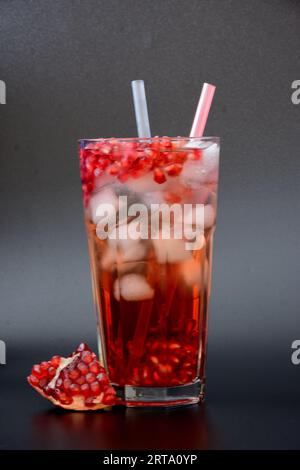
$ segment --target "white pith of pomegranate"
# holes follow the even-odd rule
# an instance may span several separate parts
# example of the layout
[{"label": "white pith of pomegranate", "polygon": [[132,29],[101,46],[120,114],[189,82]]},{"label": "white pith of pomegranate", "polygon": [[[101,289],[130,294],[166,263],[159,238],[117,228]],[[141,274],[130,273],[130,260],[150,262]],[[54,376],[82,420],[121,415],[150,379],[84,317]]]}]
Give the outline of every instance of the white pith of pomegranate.
[{"label": "white pith of pomegranate", "polygon": [[33,366],[31,374],[27,379],[29,384],[39,393],[56,405],[69,410],[93,410],[104,409],[116,404],[116,393],[110,382],[106,372],[99,362],[95,353],[93,353],[85,343],[81,343],[73,354],[66,358],[58,356],[53,356],[51,360],[42,362]]}]

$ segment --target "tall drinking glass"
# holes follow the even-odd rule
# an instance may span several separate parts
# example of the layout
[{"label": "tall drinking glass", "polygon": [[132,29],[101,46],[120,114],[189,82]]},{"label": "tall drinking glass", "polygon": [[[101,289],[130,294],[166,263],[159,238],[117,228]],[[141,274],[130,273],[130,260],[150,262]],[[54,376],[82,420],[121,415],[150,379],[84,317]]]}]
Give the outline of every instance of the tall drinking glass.
[{"label": "tall drinking glass", "polygon": [[215,228],[219,158],[219,138],[159,138],[142,139],[80,139],[80,163],[85,219],[88,241],[94,300],[97,318],[100,359],[108,371],[110,379],[126,406],[170,406],[194,403],[202,400],[204,396],[208,309],[210,293],[213,237]]}]

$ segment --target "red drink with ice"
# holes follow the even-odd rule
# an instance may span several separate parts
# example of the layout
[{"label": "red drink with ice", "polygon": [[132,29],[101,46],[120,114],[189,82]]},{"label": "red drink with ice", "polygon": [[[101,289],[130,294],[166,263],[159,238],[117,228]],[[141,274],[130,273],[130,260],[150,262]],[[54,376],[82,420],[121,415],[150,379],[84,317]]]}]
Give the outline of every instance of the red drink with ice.
[{"label": "red drink with ice", "polygon": [[[165,137],[148,139],[113,139],[81,140],[80,145],[80,165],[94,298],[98,323],[100,357],[108,371],[110,379],[128,406],[159,405],[171,405],[197,402],[203,397],[207,332],[208,304],[210,292],[213,235],[215,226],[219,154],[219,143],[217,138],[182,138],[170,139]],[[194,213],[198,211],[202,216],[198,220]],[[201,230],[197,230],[197,224],[201,225]]]}]

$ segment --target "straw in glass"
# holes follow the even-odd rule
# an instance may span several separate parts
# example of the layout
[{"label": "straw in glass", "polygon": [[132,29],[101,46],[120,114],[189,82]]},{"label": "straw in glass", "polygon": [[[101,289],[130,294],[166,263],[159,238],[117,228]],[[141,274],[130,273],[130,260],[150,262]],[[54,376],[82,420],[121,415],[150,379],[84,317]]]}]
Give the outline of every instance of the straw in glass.
[{"label": "straw in glass", "polygon": [[138,137],[140,138],[151,137],[151,134],[149,120],[146,98],[144,80],[136,80],[131,82],[133,98],[135,113],[137,127]]},{"label": "straw in glass", "polygon": [[190,137],[202,137],[204,132],[208,116],[211,106],[215,91],[216,87],[212,84],[204,83],[203,86],[197,108],[193,123],[190,134]]}]

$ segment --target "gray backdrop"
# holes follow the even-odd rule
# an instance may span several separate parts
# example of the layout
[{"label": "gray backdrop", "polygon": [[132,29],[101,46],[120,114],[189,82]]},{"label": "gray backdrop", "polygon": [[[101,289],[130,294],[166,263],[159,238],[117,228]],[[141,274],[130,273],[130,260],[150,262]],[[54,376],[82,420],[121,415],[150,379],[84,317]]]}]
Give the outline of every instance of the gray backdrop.
[{"label": "gray backdrop", "polygon": [[[220,197],[214,259],[213,286],[209,332],[208,378],[221,386],[224,393],[238,389],[253,393],[270,397],[274,394],[291,399],[300,395],[300,369],[290,364],[291,341],[300,337],[299,310],[300,291],[299,286],[299,181],[300,175],[299,130],[300,106],[293,105],[290,98],[292,81],[300,78],[299,58],[300,44],[300,3],[296,0],[121,0],[5,1],[0,2],[0,78],[7,84],[7,105],[0,105],[1,199],[1,303],[0,338],[6,341],[8,349],[8,368],[15,358],[33,350],[41,360],[41,349],[51,352],[66,352],[83,339],[95,346],[95,324],[92,304],[86,240],[83,225],[76,141],[80,137],[116,136],[134,136],[136,132],[131,99],[130,80],[142,78],[146,83],[153,134],[188,135],[202,83],[206,81],[216,84],[217,90],[206,131],[206,135],[220,135],[221,141]],[[218,389],[211,386],[212,394]]]}]

